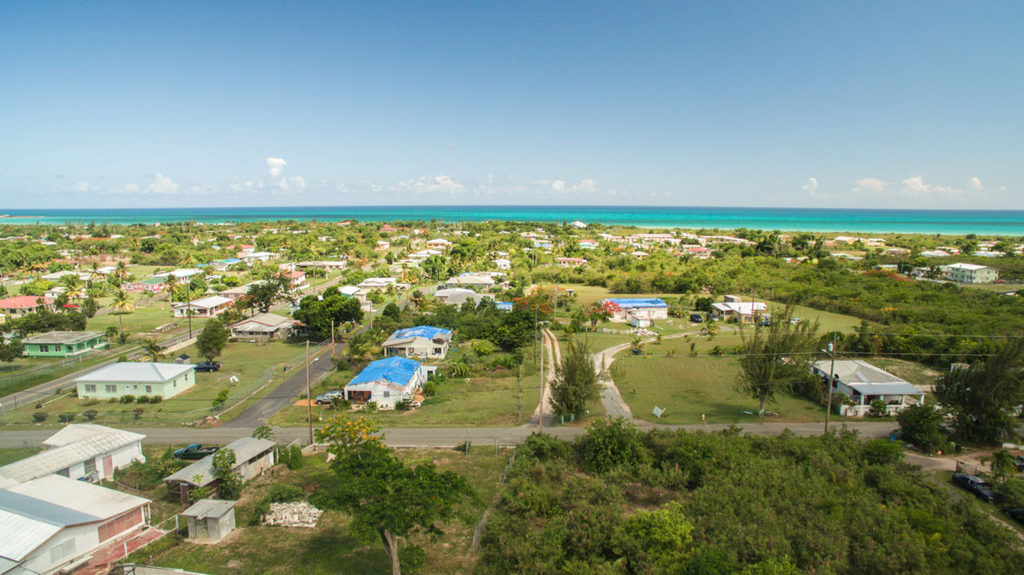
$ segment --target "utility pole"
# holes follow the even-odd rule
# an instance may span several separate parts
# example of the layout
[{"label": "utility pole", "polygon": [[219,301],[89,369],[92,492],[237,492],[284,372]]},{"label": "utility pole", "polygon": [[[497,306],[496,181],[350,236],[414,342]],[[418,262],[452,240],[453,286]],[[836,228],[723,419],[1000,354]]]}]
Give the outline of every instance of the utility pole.
[{"label": "utility pole", "polygon": [[[539,431],[543,434],[543,425],[545,394],[545,389],[546,387],[544,377],[544,341],[541,341],[540,350],[540,383],[541,387],[540,389],[539,422]],[[541,332],[541,333],[543,337],[543,332]]]},{"label": "utility pole", "polygon": [[307,409],[307,418],[309,437],[309,444],[313,445],[313,432],[311,414],[311,409],[312,401],[310,385],[310,373],[309,350],[309,339],[306,342],[306,367]]},{"label": "utility pole", "polygon": [[827,407],[824,430],[824,434],[827,435],[828,431],[832,400],[835,360],[835,351],[836,333],[834,330],[833,333],[832,342],[828,345],[828,349],[827,353],[831,359],[829,376],[827,384],[827,392],[828,396],[827,401]]}]

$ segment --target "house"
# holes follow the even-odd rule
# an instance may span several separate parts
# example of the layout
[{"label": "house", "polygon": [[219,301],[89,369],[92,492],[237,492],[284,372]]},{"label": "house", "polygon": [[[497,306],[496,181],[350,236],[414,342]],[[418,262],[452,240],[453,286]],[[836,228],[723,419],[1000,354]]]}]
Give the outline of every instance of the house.
[{"label": "house", "polygon": [[492,262],[498,270],[511,270],[512,264],[511,260],[503,258],[493,259]]},{"label": "house", "polygon": [[556,260],[556,264],[558,267],[573,268],[582,266],[588,264],[587,260],[583,258],[571,257],[557,257]]},{"label": "house", "polygon": [[420,362],[402,357],[390,357],[370,363],[344,387],[345,400],[358,404],[374,402],[379,409],[393,409],[398,402],[413,399],[427,378],[427,372]]},{"label": "house", "polygon": [[275,339],[287,339],[292,335],[296,327],[304,325],[297,320],[271,313],[261,313],[243,320],[231,326],[230,331],[231,337],[250,340],[258,338]]},{"label": "house", "polygon": [[347,261],[343,259],[342,260],[332,261],[328,260],[306,261],[297,262],[294,266],[298,269],[317,268],[329,271],[334,270],[344,270],[347,266]]},{"label": "house", "polygon": [[610,321],[627,322],[634,318],[648,320],[667,319],[669,305],[659,298],[608,298],[603,301],[604,308],[611,313]]},{"label": "house", "polygon": [[585,239],[581,239],[578,243],[580,249],[591,250],[599,248],[599,242],[595,240]]},{"label": "house", "polygon": [[50,309],[53,302],[50,300],[36,296],[25,295],[17,296],[0,299],[0,312],[10,318],[17,318],[37,311],[41,309]]},{"label": "house", "polygon": [[227,258],[215,261],[211,263],[212,268],[216,271],[222,272],[227,270],[233,265],[238,264],[243,262],[243,260],[236,258]]},{"label": "house", "polygon": [[201,270],[194,268],[181,268],[166,272],[155,273],[153,277],[167,278],[172,276],[179,281],[185,281],[194,276],[202,274]]},{"label": "house", "polygon": [[752,323],[767,311],[767,305],[762,302],[742,302],[738,296],[725,296],[727,301],[711,304],[715,314],[720,316],[724,319],[728,319],[735,318],[739,321],[748,324]]},{"label": "house", "polygon": [[94,398],[100,399],[119,398],[124,395],[135,395],[159,396],[163,399],[168,399],[181,393],[195,385],[194,365],[186,364],[143,362],[124,362],[107,365],[75,379],[79,399]]},{"label": "house", "polygon": [[149,500],[95,485],[55,475],[49,475],[0,490],[0,574],[50,574],[69,572],[87,561],[96,550],[117,539],[144,528],[148,524]]},{"label": "house", "polygon": [[[885,402],[887,415],[898,414],[907,405],[924,405],[925,393],[906,381],[862,360],[835,360],[834,365],[832,390],[845,394],[853,401],[853,405],[845,405],[840,408],[840,415],[858,417],[869,414],[872,400],[880,399]],[[820,377],[827,384],[830,371],[833,367],[831,360],[821,360],[810,364],[811,372]]]},{"label": "house", "polygon": [[141,443],[145,435],[93,424],[70,424],[42,442],[45,450],[30,457],[0,467],[0,488],[22,483],[53,474],[77,480],[94,482],[113,479],[114,470],[126,467],[135,461],[146,462],[142,452]]},{"label": "house", "polygon": [[428,249],[441,250],[445,250],[452,246],[451,242],[445,239],[438,238],[426,241],[426,245]]},{"label": "house", "polygon": [[293,270],[281,274],[284,279],[288,281],[289,290],[301,290],[309,287],[305,272],[297,270]]},{"label": "house", "polygon": [[468,288],[483,291],[489,290],[494,287],[496,282],[490,274],[483,272],[467,272],[455,277],[448,279],[444,285],[445,288]]},{"label": "house", "polygon": [[33,357],[74,357],[85,354],[95,349],[103,349],[109,345],[103,332],[95,331],[52,331],[47,333],[37,335],[26,338],[21,341],[26,356]]},{"label": "house", "polygon": [[198,299],[190,302],[179,302],[172,304],[174,317],[185,317],[189,316],[201,318],[210,318],[215,317],[227,310],[233,305],[234,301],[230,298],[219,295],[215,295]]},{"label": "house", "polygon": [[235,529],[235,517],[234,508],[237,501],[209,499],[201,499],[179,514],[187,520],[188,538],[196,540],[213,542],[218,541]]},{"label": "house", "polygon": [[386,289],[390,286],[397,286],[397,279],[388,277],[376,277],[372,278],[366,278],[356,286],[366,291],[376,289]]},{"label": "house", "polygon": [[[219,451],[230,450],[236,455],[233,470],[239,474],[244,482],[261,474],[275,464],[275,443],[269,440],[246,437],[233,441]],[[218,480],[214,474],[213,459],[216,454],[212,454],[164,478],[168,494],[178,493],[182,503],[190,503],[189,493],[192,489],[211,486],[215,489]]]},{"label": "house", "polygon": [[390,250],[391,245],[390,242],[382,240],[378,240],[374,248],[374,251],[386,252],[386,251]]},{"label": "house", "polygon": [[166,288],[167,278],[155,276],[144,280],[135,281],[124,284],[124,288],[125,292],[138,293],[146,292],[151,293],[158,293],[162,291]]},{"label": "house", "polygon": [[278,258],[279,254],[263,251],[257,252],[239,252],[238,257],[242,259],[247,264],[251,264],[255,262],[266,262]]},{"label": "house", "polygon": [[987,266],[965,263],[956,263],[941,267],[945,278],[948,280],[960,283],[976,284],[987,283],[994,283],[998,278],[998,270]]},{"label": "house", "polygon": [[452,337],[452,332],[446,329],[429,326],[418,326],[395,331],[382,345],[385,356],[398,355],[407,357],[414,356],[425,358],[436,358],[443,359],[449,349]]},{"label": "house", "polygon": [[434,294],[435,299],[442,304],[449,305],[462,305],[468,301],[472,301],[478,303],[482,296],[478,293],[472,290],[463,288],[438,289]]}]

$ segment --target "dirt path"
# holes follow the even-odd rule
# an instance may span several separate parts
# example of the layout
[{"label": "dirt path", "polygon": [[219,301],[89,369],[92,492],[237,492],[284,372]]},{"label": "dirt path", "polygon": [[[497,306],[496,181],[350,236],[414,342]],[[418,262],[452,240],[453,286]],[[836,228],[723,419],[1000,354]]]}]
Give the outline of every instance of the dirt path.
[{"label": "dirt path", "polygon": [[556,424],[555,416],[551,413],[549,401],[550,395],[550,385],[554,378],[555,366],[561,363],[561,351],[557,338],[549,329],[543,329],[541,333],[543,338],[542,345],[547,351],[545,356],[543,369],[544,375],[540,401],[526,426],[539,426],[543,414],[543,424],[549,426]]}]

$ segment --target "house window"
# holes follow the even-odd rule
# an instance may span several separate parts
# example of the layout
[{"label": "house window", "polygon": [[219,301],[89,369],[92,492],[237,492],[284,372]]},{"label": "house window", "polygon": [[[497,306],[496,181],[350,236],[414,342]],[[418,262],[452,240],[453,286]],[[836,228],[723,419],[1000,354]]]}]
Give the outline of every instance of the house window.
[{"label": "house window", "polygon": [[383,397],[385,398],[389,398],[390,396],[390,392],[389,390],[385,390],[384,392],[383,390]]},{"label": "house window", "polygon": [[88,459],[84,461],[84,471],[87,476],[91,474],[96,472],[97,468],[95,459]]},{"label": "house window", "polygon": [[108,384],[106,385],[105,386],[105,392],[108,393],[117,393],[117,386],[112,384]]},{"label": "house window", "polygon": [[152,393],[152,386],[150,385],[146,385],[145,388],[145,390],[147,394]]},{"label": "house window", "polygon": [[59,344],[55,344],[54,347],[54,351],[56,352],[60,352],[61,350],[61,345]]},{"label": "house window", "polygon": [[96,387],[98,387],[94,384],[85,384],[84,388],[86,393],[95,393],[96,391]]},{"label": "house window", "polygon": [[39,351],[42,353],[46,353],[49,352],[49,345],[45,344],[41,344],[39,347]]}]

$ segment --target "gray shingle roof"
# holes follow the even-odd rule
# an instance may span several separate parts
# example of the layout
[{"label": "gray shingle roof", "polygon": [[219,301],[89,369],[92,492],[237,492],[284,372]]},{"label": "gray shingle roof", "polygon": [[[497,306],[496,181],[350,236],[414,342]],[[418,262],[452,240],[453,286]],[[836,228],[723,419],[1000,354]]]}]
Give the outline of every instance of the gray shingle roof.
[{"label": "gray shingle roof", "polygon": [[[164,478],[164,482],[173,481],[179,481],[202,487],[214,482],[213,463],[213,455],[210,455]],[[221,449],[230,449],[235,453],[236,461],[236,468],[276,445],[273,441],[253,438],[239,438]],[[199,482],[195,481],[195,476],[199,476]]]},{"label": "gray shingle roof", "polygon": [[0,480],[3,484],[20,483],[51,474],[102,454],[111,452],[122,447],[144,439],[144,435],[97,425],[81,424],[71,424],[46,440],[43,444],[53,448],[24,459],[0,467]]}]

